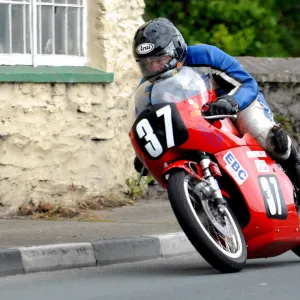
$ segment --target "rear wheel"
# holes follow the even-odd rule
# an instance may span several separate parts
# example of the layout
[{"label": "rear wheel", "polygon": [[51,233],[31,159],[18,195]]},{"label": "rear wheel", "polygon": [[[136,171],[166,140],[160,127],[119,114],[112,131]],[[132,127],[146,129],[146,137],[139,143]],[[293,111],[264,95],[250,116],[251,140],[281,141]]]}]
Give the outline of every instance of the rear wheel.
[{"label": "rear wheel", "polygon": [[168,185],[168,194],[172,208],[181,227],[195,248],[203,257],[207,262],[220,271],[226,273],[239,271],[244,267],[247,256],[247,249],[244,237],[241,229],[236,219],[228,205],[221,204],[217,207],[211,199],[200,200],[198,195],[195,191],[195,186],[200,182],[192,176],[179,169],[170,175]]}]

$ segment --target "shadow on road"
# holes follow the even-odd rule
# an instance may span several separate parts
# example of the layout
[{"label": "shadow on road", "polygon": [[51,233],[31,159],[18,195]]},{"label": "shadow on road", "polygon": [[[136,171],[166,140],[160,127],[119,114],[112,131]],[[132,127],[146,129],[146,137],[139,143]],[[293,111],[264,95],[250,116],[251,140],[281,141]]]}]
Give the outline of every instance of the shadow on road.
[{"label": "shadow on road", "polygon": [[[137,269],[132,269],[129,271],[131,275],[136,276],[136,275],[141,276],[147,275],[148,276],[159,276],[157,275],[166,276],[199,276],[224,275],[228,276],[231,275],[233,276],[241,273],[223,274],[216,270],[201,258],[193,255],[190,259],[187,255],[183,260],[179,260],[169,265],[169,259],[165,259],[157,260],[155,264],[151,265],[148,260],[146,267],[141,267]],[[241,272],[242,273],[255,270],[263,270],[275,268],[283,268],[295,266],[299,267],[300,259],[294,258],[289,255],[288,257],[282,256],[271,258],[265,260],[259,259],[248,260],[244,268]],[[130,264],[125,267],[130,269]],[[159,260],[161,264],[158,262]]]},{"label": "shadow on road", "polygon": [[295,266],[299,267],[300,261],[300,259],[298,258],[287,260],[283,258],[281,259],[276,261],[269,259],[264,260],[266,261],[258,260],[248,260],[244,270],[260,269],[273,268],[283,268],[288,267]]}]

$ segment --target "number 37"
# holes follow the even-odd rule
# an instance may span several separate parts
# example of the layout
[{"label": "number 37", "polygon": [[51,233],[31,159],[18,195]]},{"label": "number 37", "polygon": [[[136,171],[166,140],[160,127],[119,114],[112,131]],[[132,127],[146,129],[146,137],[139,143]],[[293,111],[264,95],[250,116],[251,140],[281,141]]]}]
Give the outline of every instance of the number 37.
[{"label": "number 37", "polygon": [[[154,133],[152,128],[148,120],[149,119],[142,119],[136,126],[136,130],[138,135],[140,139],[144,138],[147,142],[145,147],[149,154],[154,158],[160,156],[163,152],[163,148],[157,137]],[[169,104],[156,111],[157,118],[158,117],[164,116],[164,120],[166,135],[166,142],[168,148],[175,146],[173,130],[172,123],[171,108]]]},{"label": "number 37", "polygon": [[267,214],[269,218],[285,219],[287,216],[287,210],[285,202],[279,185],[275,176],[261,176],[260,178],[259,176],[259,181],[261,189],[267,210]]}]

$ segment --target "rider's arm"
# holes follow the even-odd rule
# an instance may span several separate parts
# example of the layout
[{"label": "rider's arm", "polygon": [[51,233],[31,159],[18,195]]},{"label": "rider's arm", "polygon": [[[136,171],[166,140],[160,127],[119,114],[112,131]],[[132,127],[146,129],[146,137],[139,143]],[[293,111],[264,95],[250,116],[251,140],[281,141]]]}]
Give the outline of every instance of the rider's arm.
[{"label": "rider's arm", "polygon": [[255,79],[241,67],[240,63],[236,59],[214,46],[206,45],[198,45],[196,46],[190,46],[188,51],[190,56],[189,60],[193,62],[192,65],[206,65],[211,67],[213,76],[219,87],[226,93],[234,98],[238,103],[240,111],[245,108],[257,98],[259,93],[258,85]]}]

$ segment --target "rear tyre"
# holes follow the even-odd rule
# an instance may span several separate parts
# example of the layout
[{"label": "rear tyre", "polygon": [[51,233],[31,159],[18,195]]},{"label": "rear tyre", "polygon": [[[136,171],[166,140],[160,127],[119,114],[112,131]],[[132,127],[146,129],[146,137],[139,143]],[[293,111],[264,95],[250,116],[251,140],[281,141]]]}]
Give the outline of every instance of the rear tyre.
[{"label": "rear tyre", "polygon": [[216,269],[224,273],[238,272],[244,267],[247,257],[247,249],[244,237],[241,229],[235,217],[231,211],[228,205],[222,205],[221,209],[222,213],[213,206],[213,202],[209,199],[204,201],[200,201],[193,192],[193,188],[200,182],[193,177],[182,170],[178,170],[170,175],[168,183],[168,194],[171,205],[175,215],[182,229],[197,251],[201,254],[204,259]]}]

